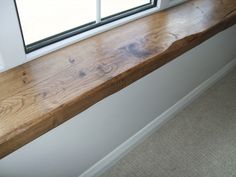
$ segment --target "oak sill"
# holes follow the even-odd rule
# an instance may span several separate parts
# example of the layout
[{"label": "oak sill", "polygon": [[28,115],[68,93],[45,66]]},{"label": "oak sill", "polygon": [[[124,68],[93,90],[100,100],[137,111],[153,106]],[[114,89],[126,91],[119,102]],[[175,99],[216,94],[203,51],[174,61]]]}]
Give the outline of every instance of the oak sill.
[{"label": "oak sill", "polygon": [[235,24],[236,20],[236,0],[230,0],[220,1],[212,0],[193,0],[184,4],[135,21],[120,27],[85,40],[30,62],[8,71],[0,74],[0,159],[43,134],[83,111],[104,98],[118,91],[165,64],[214,35]]}]

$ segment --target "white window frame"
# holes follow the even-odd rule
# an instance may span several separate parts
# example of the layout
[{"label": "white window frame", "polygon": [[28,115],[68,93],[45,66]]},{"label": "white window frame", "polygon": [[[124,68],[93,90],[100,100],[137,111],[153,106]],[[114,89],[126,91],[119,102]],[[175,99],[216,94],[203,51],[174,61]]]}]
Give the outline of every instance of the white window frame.
[{"label": "white window frame", "polygon": [[[111,29],[137,19],[151,14],[170,7],[186,1],[187,0],[158,0],[158,4],[157,7],[152,8],[130,16],[121,19],[102,26],[96,28],[77,35],[63,40],[44,47],[30,53],[26,54],[20,27],[14,2],[14,0],[0,0],[0,27],[1,25],[0,32],[0,72],[2,72],[22,64],[39,57],[77,42],[95,35],[100,33]],[[99,15],[98,15],[97,21],[101,20]],[[100,4],[100,0],[96,2]],[[100,14],[99,10],[96,12]]]}]

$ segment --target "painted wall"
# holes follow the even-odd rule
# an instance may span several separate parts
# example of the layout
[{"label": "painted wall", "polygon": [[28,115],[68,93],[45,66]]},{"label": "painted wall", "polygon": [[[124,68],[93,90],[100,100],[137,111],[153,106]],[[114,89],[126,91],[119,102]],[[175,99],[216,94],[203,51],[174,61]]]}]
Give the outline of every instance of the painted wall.
[{"label": "painted wall", "polygon": [[0,0],[0,52],[0,72],[6,69],[14,67],[23,63],[26,61],[24,49],[24,47],[21,34],[19,24],[16,13],[15,8],[14,1],[12,0]]},{"label": "painted wall", "polygon": [[217,35],[188,52],[117,93],[103,100],[77,116],[6,157],[0,161],[0,177],[77,177],[125,141],[132,136],[166,110],[215,73],[226,64],[236,57],[236,26],[234,26]]}]

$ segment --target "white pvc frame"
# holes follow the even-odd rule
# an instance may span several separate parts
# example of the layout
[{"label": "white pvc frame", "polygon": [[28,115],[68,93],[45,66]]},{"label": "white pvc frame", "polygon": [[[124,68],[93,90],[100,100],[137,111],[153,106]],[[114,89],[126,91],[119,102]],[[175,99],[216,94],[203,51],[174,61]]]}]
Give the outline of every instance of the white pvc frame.
[{"label": "white pvc frame", "polygon": [[[116,27],[134,20],[151,14],[175,5],[182,2],[187,0],[159,0],[157,7],[152,8],[148,10],[138,13],[116,21],[110,23],[91,30],[66,39],[55,43],[32,52],[28,54],[25,53],[24,45],[19,23],[15,6],[14,0],[0,0],[0,27],[1,25],[0,32],[0,72],[4,71],[27,62],[34,59],[59,49],[77,42]],[[100,4],[102,0],[97,0],[97,3]],[[96,12],[100,14],[99,10]],[[99,18],[97,21],[101,20]]]}]

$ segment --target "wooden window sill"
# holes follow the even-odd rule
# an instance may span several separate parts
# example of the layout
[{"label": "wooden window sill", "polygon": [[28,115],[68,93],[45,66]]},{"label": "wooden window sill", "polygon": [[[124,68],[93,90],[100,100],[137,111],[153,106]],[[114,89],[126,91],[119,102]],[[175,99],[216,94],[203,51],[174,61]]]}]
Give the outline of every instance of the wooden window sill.
[{"label": "wooden window sill", "polygon": [[0,74],[0,159],[43,134],[83,111],[104,98],[118,91],[151,72],[160,67],[214,35],[235,24],[236,20],[236,0],[191,0],[185,4],[157,13],[122,26],[80,42],[22,65]]}]

